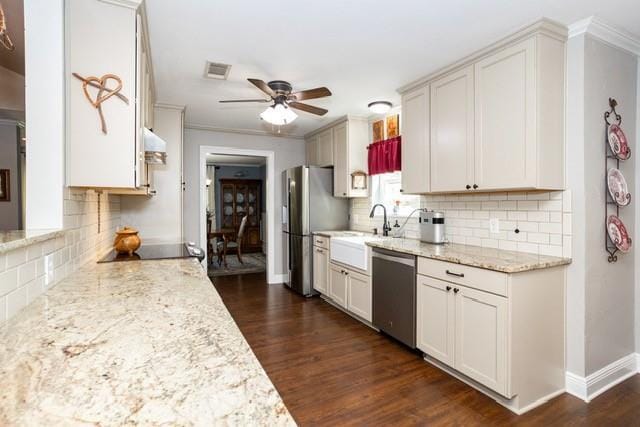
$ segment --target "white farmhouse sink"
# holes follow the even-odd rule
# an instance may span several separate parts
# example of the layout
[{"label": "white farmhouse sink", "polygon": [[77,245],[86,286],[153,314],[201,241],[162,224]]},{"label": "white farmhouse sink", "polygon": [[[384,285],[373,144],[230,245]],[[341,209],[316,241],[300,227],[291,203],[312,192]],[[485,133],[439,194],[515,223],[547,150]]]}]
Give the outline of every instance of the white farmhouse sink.
[{"label": "white farmhouse sink", "polygon": [[330,241],[330,254],[331,260],[356,268],[363,270],[368,271],[370,254],[370,247],[365,244],[369,241],[382,240],[378,237],[369,235],[362,235],[358,236],[331,237]]}]

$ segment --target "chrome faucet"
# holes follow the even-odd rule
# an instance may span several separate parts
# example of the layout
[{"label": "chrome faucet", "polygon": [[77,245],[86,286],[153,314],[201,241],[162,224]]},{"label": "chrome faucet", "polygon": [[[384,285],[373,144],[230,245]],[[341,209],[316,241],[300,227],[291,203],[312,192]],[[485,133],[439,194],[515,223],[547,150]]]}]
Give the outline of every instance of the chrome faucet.
[{"label": "chrome faucet", "polygon": [[389,222],[388,224],[387,216],[387,212],[385,206],[379,203],[373,206],[370,213],[369,217],[373,219],[375,211],[378,206],[382,207],[383,211],[383,229],[382,227],[383,232],[383,236],[388,236],[391,229]]}]

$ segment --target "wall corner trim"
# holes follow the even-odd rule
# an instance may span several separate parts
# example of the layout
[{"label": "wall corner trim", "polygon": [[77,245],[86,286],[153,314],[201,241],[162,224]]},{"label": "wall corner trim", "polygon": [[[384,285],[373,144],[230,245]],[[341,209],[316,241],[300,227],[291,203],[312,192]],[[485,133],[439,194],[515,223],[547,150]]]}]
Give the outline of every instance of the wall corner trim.
[{"label": "wall corner trim", "polygon": [[584,34],[588,34],[614,46],[627,51],[637,56],[640,56],[640,38],[633,34],[621,29],[612,26],[602,21],[594,15],[569,25],[569,38]]},{"label": "wall corner trim", "polygon": [[639,372],[640,353],[632,353],[616,361],[585,377],[580,376],[567,371],[565,374],[566,392],[575,396],[588,403],[596,397]]}]

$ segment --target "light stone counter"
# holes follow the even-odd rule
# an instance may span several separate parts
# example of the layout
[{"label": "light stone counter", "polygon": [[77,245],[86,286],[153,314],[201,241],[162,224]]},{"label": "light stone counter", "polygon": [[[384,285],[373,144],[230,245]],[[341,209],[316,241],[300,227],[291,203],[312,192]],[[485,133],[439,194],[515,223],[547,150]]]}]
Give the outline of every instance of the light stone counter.
[{"label": "light stone counter", "polygon": [[88,264],[40,297],[0,328],[0,425],[116,425],[127,424],[160,425],[294,425],[294,421],[204,271],[195,259]]},{"label": "light stone counter", "polygon": [[508,273],[514,273],[538,269],[547,268],[569,264],[572,259],[533,254],[467,245],[451,244],[438,245],[420,242],[414,239],[387,238],[383,240],[366,242],[371,247],[385,249],[453,263]]},{"label": "light stone counter", "polygon": [[18,230],[16,231],[0,231],[0,254],[23,247],[49,240],[64,235],[64,230]]}]

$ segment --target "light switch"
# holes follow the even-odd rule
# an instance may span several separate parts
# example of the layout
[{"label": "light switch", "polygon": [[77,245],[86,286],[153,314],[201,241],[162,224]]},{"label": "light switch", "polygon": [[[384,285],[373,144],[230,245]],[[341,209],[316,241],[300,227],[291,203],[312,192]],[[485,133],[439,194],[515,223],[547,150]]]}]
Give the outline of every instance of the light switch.
[{"label": "light switch", "polygon": [[489,221],[489,223],[490,233],[494,233],[495,234],[500,232],[500,223],[499,218],[491,218]]}]

